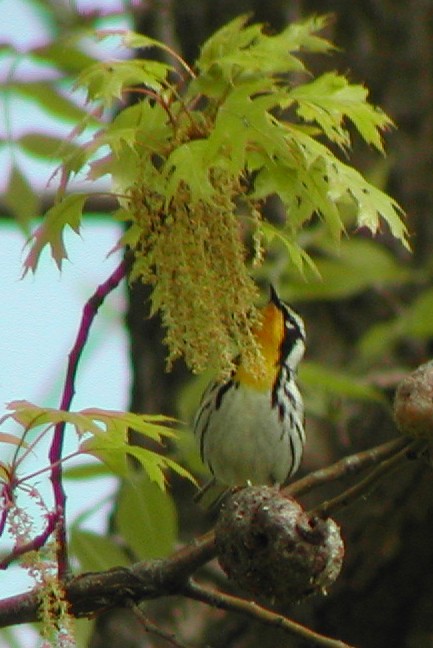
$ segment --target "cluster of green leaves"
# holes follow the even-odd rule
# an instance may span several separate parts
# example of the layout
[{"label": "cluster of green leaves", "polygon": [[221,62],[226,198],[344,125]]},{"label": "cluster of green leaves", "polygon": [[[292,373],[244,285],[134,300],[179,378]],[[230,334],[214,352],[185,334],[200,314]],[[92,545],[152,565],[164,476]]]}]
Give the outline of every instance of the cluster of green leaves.
[{"label": "cluster of green leaves", "polygon": [[[381,132],[392,124],[382,111],[368,102],[367,90],[332,71],[312,80],[301,59],[303,52],[326,53],[334,46],[319,34],[328,19],[319,16],[290,25],[278,34],[267,34],[262,24],[248,24],[247,17],[239,17],[215,33],[203,46],[193,68],[161,42],[132,32],[103,32],[98,38],[119,37],[126,48],[156,48],[174,64],[143,58],[93,63],[80,74],[77,85],[86,89],[89,103],[108,111],[128,94],[135,94],[135,103],[120,111],[110,123],[101,122],[101,128],[89,142],[68,151],[63,159],[59,199],[36,232],[24,269],[35,269],[43,248],[48,245],[59,268],[66,255],[62,232],[67,225],[78,231],[87,194],[64,194],[69,178],[84,171],[91,182],[110,175],[113,195],[120,205],[115,217],[130,224],[119,244],[133,248],[136,257],[131,276],[153,286],[153,310],[161,310],[169,352],[169,362],[182,354],[191,368],[200,371],[209,364],[222,373],[231,369],[230,359],[242,352],[251,369],[257,370],[258,353],[251,333],[258,314],[252,306],[257,294],[246,259],[247,253],[237,223],[239,216],[252,232],[256,245],[254,260],[259,263],[263,257],[261,245],[268,247],[276,241],[285,245],[288,263],[301,276],[307,267],[318,270],[298,238],[314,215],[318,216],[331,240],[339,242],[349,211],[356,226],[376,232],[384,220],[394,236],[407,245],[406,231],[398,204],[335,154],[333,148],[348,152],[351,130],[357,131],[367,144],[382,152]],[[262,219],[263,207],[270,197],[277,197],[287,217],[278,226]]]},{"label": "cluster of green leaves", "polygon": [[[10,411],[0,419],[0,425],[10,418],[23,428],[24,436],[18,440],[12,435],[1,433],[0,442],[12,444],[23,450],[23,455],[16,454],[13,467],[0,462],[0,476],[3,480],[16,475],[16,465],[33,449],[34,444],[27,445],[23,439],[32,429],[45,426],[44,435],[51,427],[61,424],[72,426],[79,440],[78,447],[73,456],[84,454],[92,455],[108,466],[111,472],[125,478],[130,474],[127,457],[133,457],[140,464],[150,480],[163,490],[165,486],[165,470],[170,469],[185,477],[192,479],[188,472],[168,457],[140,446],[128,444],[128,433],[131,428],[145,438],[159,444],[165,439],[175,437],[175,432],[166,424],[173,423],[173,419],[160,415],[142,415],[125,412],[105,410],[94,408],[74,412],[39,406],[24,400],[10,402],[7,407]],[[49,465],[40,472],[49,470]],[[27,481],[24,476],[20,481]]]},{"label": "cluster of green leaves", "polygon": [[[141,446],[128,444],[128,430],[132,428],[148,442],[160,445],[176,436],[171,426],[173,420],[168,417],[136,414],[92,408],[74,412],[39,406],[23,400],[8,403],[9,412],[0,419],[0,426],[10,418],[23,429],[22,437],[0,432],[0,443],[12,446],[15,451],[11,462],[0,461],[0,485],[2,492],[4,487],[14,501],[18,511],[27,511],[29,498],[34,500],[45,516],[50,509],[33,485],[39,483],[42,476],[50,471],[51,465],[42,466],[31,474],[25,474],[26,460],[30,452],[38,452],[40,441],[58,424],[66,424],[67,433],[76,433],[77,449],[62,459],[65,479],[82,481],[86,479],[95,480],[115,474],[123,479],[116,501],[114,520],[116,530],[122,539],[121,544],[112,536],[101,535],[85,528],[86,520],[102,505],[99,499],[89,498],[90,506],[74,522],[69,530],[69,553],[83,571],[95,571],[128,564],[132,561],[165,557],[173,551],[178,535],[177,513],[173,500],[165,493],[166,475],[168,469],[194,481],[189,473],[169,457]],[[43,573],[48,572],[48,582],[56,586],[52,562],[45,563],[45,553],[54,550],[51,542],[39,556],[38,569]],[[38,524],[26,513],[28,540],[33,540]],[[86,455],[98,459],[100,463],[73,464],[76,457]],[[54,627],[41,612],[44,633]],[[143,470],[133,470],[127,457],[133,457]],[[42,599],[48,605],[53,596]],[[62,618],[61,625],[63,629],[68,621]],[[32,574],[38,573],[33,561]],[[60,609],[56,609],[57,623]]]},{"label": "cluster of green leaves", "polygon": [[[328,141],[343,149],[350,147],[350,126],[354,127],[368,144],[382,152],[381,131],[391,125],[390,119],[379,109],[368,103],[366,88],[352,84],[343,76],[331,71],[311,81],[300,58],[302,52],[324,53],[332,50],[332,44],[317,34],[326,24],[326,18],[316,17],[289,26],[277,35],[267,35],[260,24],[248,25],[245,17],[240,17],[223,27],[204,44],[193,70],[163,44],[148,37],[129,32],[118,34],[126,47],[141,48],[156,47],[174,56],[177,66],[146,59],[94,63],[79,76],[78,85],[86,88],[89,99],[109,108],[129,92],[136,92],[138,101],[118,114],[93,140],[66,155],[63,164],[65,178],[80,171],[90,162],[90,180],[109,173],[123,209],[117,216],[134,220],[129,200],[133,186],[151,185],[163,196],[168,209],[180,187],[187,187],[189,203],[211,204],[218,190],[212,178],[222,173],[234,178],[243,177],[248,184],[246,203],[261,205],[269,196],[277,195],[286,209],[287,220],[278,230],[265,223],[261,227],[268,240],[276,236],[287,243],[290,260],[302,271],[306,256],[297,241],[297,233],[316,213],[320,216],[333,236],[338,239],[344,230],[343,211],[349,204],[355,210],[357,224],[376,232],[382,217],[396,237],[406,243],[406,233],[399,208],[391,198],[372,185],[356,170],[340,160],[324,142]],[[40,249],[49,242],[59,266],[64,255],[58,244],[59,226],[77,226],[84,202],[67,197],[67,209],[61,200],[48,215],[44,229],[36,238],[36,246],[28,261],[30,268],[35,269]],[[140,236],[140,228],[134,223],[122,241],[134,247]],[[116,36],[105,32],[101,37]]]}]

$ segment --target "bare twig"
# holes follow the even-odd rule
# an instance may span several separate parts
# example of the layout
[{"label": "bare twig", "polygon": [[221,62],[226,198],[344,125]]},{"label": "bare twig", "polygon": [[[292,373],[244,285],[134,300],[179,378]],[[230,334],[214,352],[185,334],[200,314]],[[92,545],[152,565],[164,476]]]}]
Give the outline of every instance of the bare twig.
[{"label": "bare twig", "polygon": [[224,593],[202,587],[190,580],[183,589],[181,593],[187,597],[207,604],[217,608],[240,613],[268,625],[281,629],[289,634],[294,635],[303,639],[314,645],[329,648],[354,648],[343,642],[321,635],[300,624],[295,622],[280,614],[276,613],[261,606],[254,602]]},{"label": "bare twig", "polygon": [[13,500],[13,490],[10,483],[5,483],[1,486],[0,499],[1,512],[0,515],[0,538],[3,534],[6,526],[8,516]]},{"label": "bare twig", "polygon": [[407,438],[402,437],[394,440],[358,453],[348,456],[329,466],[311,473],[300,479],[292,483],[282,490],[282,494],[289,496],[298,496],[306,493],[324,484],[350,476],[354,476],[368,468],[384,460],[393,455],[408,444]]},{"label": "bare twig", "polygon": [[418,441],[409,441],[406,439],[402,448],[387,459],[383,461],[374,469],[361,481],[338,495],[334,498],[324,502],[309,512],[310,516],[327,517],[365,497],[370,493],[379,480],[396,469],[401,462],[405,460],[410,452],[415,452],[421,448],[425,443]]},{"label": "bare twig", "polygon": [[9,509],[6,503],[5,503],[0,514],[0,537],[3,533],[6,525]]},{"label": "bare twig", "polygon": [[[75,379],[79,361],[87,340],[91,326],[99,308],[109,293],[116,288],[126,274],[126,264],[123,259],[119,265],[105,282],[100,285],[92,296],[84,306],[80,325],[74,345],[69,355],[69,359],[61,402],[60,409],[69,410],[75,391]],[[65,422],[60,422],[55,427],[52,441],[49,452],[49,460],[52,467],[50,477],[52,485],[56,513],[58,521],[56,528],[58,575],[60,579],[64,578],[68,569],[68,564],[66,544],[65,513],[66,495],[63,487],[62,476],[63,469],[61,461],[65,427]]]},{"label": "bare twig", "polygon": [[133,601],[129,601],[127,605],[129,607],[140,622],[146,632],[152,633],[166,641],[170,644],[176,648],[189,648],[185,643],[180,643],[176,636],[172,633],[167,632],[149,620],[148,618],[137,604]]}]

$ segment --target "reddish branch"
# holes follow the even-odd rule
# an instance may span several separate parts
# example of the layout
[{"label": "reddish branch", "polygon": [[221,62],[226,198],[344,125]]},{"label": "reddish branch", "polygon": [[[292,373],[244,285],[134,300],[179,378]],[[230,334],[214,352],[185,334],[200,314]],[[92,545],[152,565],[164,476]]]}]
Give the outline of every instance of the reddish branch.
[{"label": "reddish branch", "polygon": [[0,537],[3,535],[5,528],[12,500],[10,484],[6,483],[2,486],[0,498],[0,505],[2,509],[0,516]]},{"label": "reddish branch", "polygon": [[3,534],[6,523],[9,510],[6,505],[3,501],[2,507],[3,505],[3,510],[1,511],[0,518],[0,536]]},{"label": "reddish branch", "polygon": [[[99,286],[92,296],[84,306],[80,325],[74,345],[70,353],[64,387],[60,406],[61,410],[69,410],[75,391],[75,379],[79,361],[88,337],[91,326],[99,308],[109,293],[115,289],[126,274],[126,262],[122,261],[107,280]],[[49,453],[49,460],[52,465],[50,477],[52,484],[57,522],[55,529],[57,544],[57,553],[58,575],[60,579],[64,578],[68,569],[66,542],[65,513],[66,495],[63,487],[61,462],[65,427],[65,422],[60,422],[55,426],[53,438]]]}]

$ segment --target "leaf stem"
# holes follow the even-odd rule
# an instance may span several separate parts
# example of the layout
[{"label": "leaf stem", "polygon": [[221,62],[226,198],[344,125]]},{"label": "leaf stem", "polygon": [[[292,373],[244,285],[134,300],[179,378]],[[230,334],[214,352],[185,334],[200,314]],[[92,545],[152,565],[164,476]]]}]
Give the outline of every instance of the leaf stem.
[{"label": "leaf stem", "polygon": [[[38,476],[50,470],[52,470],[55,464],[51,464],[48,466],[46,466],[17,480],[15,485],[19,486],[25,482]],[[82,454],[80,450],[73,452],[66,456],[60,458],[56,464],[61,463],[65,463],[66,461]]]}]

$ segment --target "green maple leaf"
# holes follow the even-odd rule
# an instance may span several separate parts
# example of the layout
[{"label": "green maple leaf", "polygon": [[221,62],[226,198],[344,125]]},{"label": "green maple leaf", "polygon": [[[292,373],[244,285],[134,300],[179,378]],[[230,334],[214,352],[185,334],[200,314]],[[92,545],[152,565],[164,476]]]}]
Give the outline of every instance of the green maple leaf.
[{"label": "green maple leaf", "polygon": [[270,161],[276,153],[283,153],[284,147],[284,142],[281,136],[282,132],[275,118],[268,111],[279,104],[281,96],[278,92],[271,92],[272,84],[268,82],[258,81],[244,84],[233,89],[219,109],[215,122],[214,128],[209,136],[208,157],[212,159],[224,158],[226,167],[233,173],[242,173],[246,166],[249,151],[259,148]]},{"label": "green maple leaf", "polygon": [[201,200],[207,201],[211,199],[215,191],[209,179],[209,167],[205,160],[205,157],[208,151],[208,143],[205,139],[201,139],[185,143],[176,148],[169,156],[164,167],[163,171],[167,179],[166,195],[167,203],[176,192],[181,183],[189,187],[191,194],[191,201],[194,202]]},{"label": "green maple leaf", "polygon": [[84,205],[87,198],[87,194],[70,194],[54,205],[45,215],[42,225],[40,225],[32,236],[31,248],[23,264],[24,269],[23,276],[30,270],[35,272],[40,256],[44,248],[49,245],[53,257],[60,270],[64,259],[68,258],[63,239],[63,233],[66,226],[70,226],[78,235]]},{"label": "green maple leaf", "polygon": [[197,61],[197,68],[204,74],[211,72],[215,77],[220,73],[225,78],[235,82],[244,71],[249,74],[258,73],[262,76],[280,75],[292,71],[298,72],[305,69],[303,63],[291,53],[304,49],[324,52],[332,49],[332,45],[325,39],[314,33],[324,28],[328,21],[328,17],[314,17],[302,22],[289,26],[277,35],[269,35],[264,32],[264,26],[260,24],[247,25],[249,15],[244,15],[236,18],[213,34],[202,47],[200,55]]},{"label": "green maple leaf", "polygon": [[114,99],[121,99],[126,89],[139,84],[158,92],[165,87],[168,73],[173,70],[172,66],[156,61],[130,59],[126,61],[107,61],[94,64],[83,71],[78,78],[76,85],[86,87],[89,100],[101,100],[105,106],[110,107]]},{"label": "green maple leaf", "polygon": [[392,125],[392,121],[379,109],[367,102],[368,91],[364,86],[350,84],[344,76],[331,72],[322,75],[310,82],[301,85],[289,91],[288,98],[298,103],[297,114],[304,120],[317,123],[329,139],[346,148],[350,145],[350,137],[343,120],[348,119],[353,123],[365,141],[383,152],[383,145],[380,131]]},{"label": "green maple leaf", "polygon": [[95,408],[90,408],[74,412],[39,406],[25,400],[9,402],[7,407],[10,412],[0,418],[0,424],[10,418],[17,422],[27,431],[40,426],[50,426],[63,423],[72,425],[81,441],[80,452],[93,455],[103,462],[114,472],[122,476],[127,476],[128,472],[127,455],[131,455],[138,459],[152,481],[156,482],[163,489],[165,485],[164,470],[170,469],[196,483],[189,472],[164,455],[128,443],[130,429],[160,444],[164,438],[176,436],[174,431],[165,424],[172,423],[174,419],[161,415],[145,415]]}]

